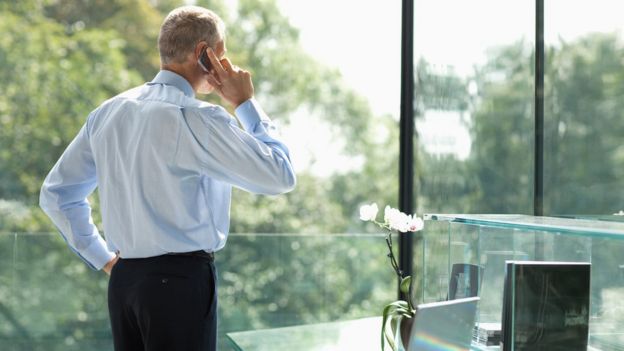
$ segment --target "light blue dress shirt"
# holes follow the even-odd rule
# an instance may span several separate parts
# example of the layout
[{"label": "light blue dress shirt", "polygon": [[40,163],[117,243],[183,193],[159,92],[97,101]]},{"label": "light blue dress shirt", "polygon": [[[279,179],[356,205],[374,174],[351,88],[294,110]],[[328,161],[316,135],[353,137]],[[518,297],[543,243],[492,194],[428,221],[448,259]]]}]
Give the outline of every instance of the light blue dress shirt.
[{"label": "light blue dress shirt", "polygon": [[[195,99],[192,87],[183,77],[170,71],[162,70],[151,82],[125,92],[105,102],[89,115],[85,124],[46,177],[40,193],[40,205],[56,225],[71,248],[92,268],[101,269],[118,251],[121,258],[150,257],[167,253],[205,250],[214,253],[225,245],[229,229],[229,213],[232,185],[259,194],[281,194],[294,188],[296,180],[287,147],[278,139],[276,128],[255,100],[251,99],[238,106],[235,112],[244,129],[239,128],[236,120],[221,107]],[[86,198],[99,186],[105,241],[92,221],[90,206]]]}]

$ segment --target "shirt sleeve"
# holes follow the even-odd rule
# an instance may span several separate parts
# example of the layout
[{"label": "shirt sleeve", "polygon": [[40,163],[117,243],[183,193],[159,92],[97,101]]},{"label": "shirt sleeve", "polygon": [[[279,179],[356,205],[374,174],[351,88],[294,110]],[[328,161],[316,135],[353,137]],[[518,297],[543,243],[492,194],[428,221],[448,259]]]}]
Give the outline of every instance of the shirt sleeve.
[{"label": "shirt sleeve", "polygon": [[93,269],[100,270],[108,262],[116,255],[107,249],[106,243],[98,231],[92,220],[91,211],[87,196],[93,192],[97,185],[96,176],[96,169],[91,150],[85,125],[61,156],[46,178],[40,192],[40,205],[44,212],[48,215],[59,230],[62,236],[74,252]]},{"label": "shirt sleeve", "polygon": [[250,99],[239,106],[235,111],[244,129],[239,128],[235,119],[222,108],[216,107],[194,109],[185,116],[190,129],[194,136],[194,143],[190,146],[200,163],[203,172],[208,176],[254,193],[273,195],[287,192],[293,189],[296,183],[296,177],[291,162],[288,148],[278,137],[276,127],[254,99]]}]

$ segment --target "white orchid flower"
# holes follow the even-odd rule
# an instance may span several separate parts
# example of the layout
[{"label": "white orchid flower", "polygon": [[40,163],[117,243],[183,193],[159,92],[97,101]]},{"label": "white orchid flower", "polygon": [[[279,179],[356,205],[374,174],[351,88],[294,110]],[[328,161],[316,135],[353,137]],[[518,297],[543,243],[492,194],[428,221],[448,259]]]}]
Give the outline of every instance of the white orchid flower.
[{"label": "white orchid flower", "polygon": [[392,229],[397,231],[404,232],[408,231],[408,216],[397,209],[393,208],[389,206],[386,206],[384,216],[385,223]]},{"label": "white orchid flower", "polygon": [[411,216],[409,216],[408,227],[409,232],[414,232],[422,230],[424,227],[424,222],[422,219],[415,215]]},{"label": "white orchid flower", "polygon": [[374,221],[376,218],[378,211],[378,207],[376,203],[373,203],[369,205],[364,205],[360,207],[360,219],[364,221]]}]

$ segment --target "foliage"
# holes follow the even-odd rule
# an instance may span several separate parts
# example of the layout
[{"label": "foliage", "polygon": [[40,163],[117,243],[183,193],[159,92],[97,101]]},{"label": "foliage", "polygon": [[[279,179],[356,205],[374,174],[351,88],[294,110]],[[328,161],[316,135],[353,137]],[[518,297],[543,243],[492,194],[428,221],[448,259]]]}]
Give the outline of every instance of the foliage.
[{"label": "foliage", "polygon": [[624,149],[621,141],[624,134],[624,102],[622,98],[624,91],[624,43],[616,34],[591,34],[572,43],[562,42],[558,50],[550,49],[545,81],[545,114],[548,118],[545,125],[546,152],[545,157],[545,187],[548,192],[545,203],[545,211],[556,214],[612,214],[624,207],[624,198],[620,190],[624,172]]},{"label": "foliage", "polygon": [[[89,30],[103,31],[112,31],[116,33],[116,40],[120,42],[122,51],[127,62],[128,67],[136,71],[145,79],[149,79],[157,73],[159,65],[159,60],[156,45],[162,14],[147,0],[95,0],[85,1],[63,0],[45,0],[42,9],[44,15],[62,25],[70,31],[82,28]],[[161,5],[172,5],[180,1],[160,1]]]},{"label": "foliage", "polygon": [[[615,191],[622,176],[624,161],[620,140],[624,128],[621,97],[624,80],[622,57],[624,47],[620,39],[614,34],[593,34],[572,43],[564,43],[548,48],[545,84],[545,141],[544,164],[545,214],[610,214],[616,212],[624,203],[620,192]],[[486,66],[479,68],[474,78],[478,86],[479,100],[474,107],[472,127],[473,150],[468,165],[469,172],[476,175],[478,194],[471,208],[474,212],[530,213],[532,208],[533,160],[533,53],[526,43],[519,42],[497,51]]]},{"label": "foliage", "polygon": [[0,40],[0,79],[3,83],[3,93],[0,98],[0,198],[21,200],[28,204],[35,204],[43,178],[67,145],[73,138],[88,114],[95,106],[117,92],[138,83],[138,76],[126,67],[125,57],[121,50],[121,45],[114,32],[102,30],[82,30],[69,34],[57,23],[43,17],[20,17],[3,11],[0,15],[0,30],[5,33]]},{"label": "foliage", "polygon": [[[231,211],[236,217],[231,226],[231,231],[235,233],[298,233],[305,234],[326,233],[337,228],[347,228],[349,219],[335,214],[341,213],[342,209],[338,202],[328,201],[321,201],[318,195],[327,193],[329,184],[306,173],[299,173],[296,191],[278,197],[254,196],[236,189],[234,191]],[[315,198],[319,201],[309,201]]]},{"label": "foliage", "polygon": [[481,213],[530,213],[532,208],[533,175],[533,92],[532,57],[528,47],[520,42],[507,47],[501,48],[489,62],[477,71],[474,79],[478,87],[480,101],[474,109],[471,129],[473,144],[468,167],[476,177],[478,192],[470,212]]}]

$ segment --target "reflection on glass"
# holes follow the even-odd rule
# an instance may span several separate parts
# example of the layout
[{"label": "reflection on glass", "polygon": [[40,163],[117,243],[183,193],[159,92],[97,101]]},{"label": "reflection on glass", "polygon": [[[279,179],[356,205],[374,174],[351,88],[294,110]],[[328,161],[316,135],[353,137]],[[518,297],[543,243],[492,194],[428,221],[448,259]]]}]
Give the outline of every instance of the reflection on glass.
[{"label": "reflection on glass", "polygon": [[532,212],[533,136],[533,68],[534,4],[523,1],[502,2],[491,0],[460,2],[448,0],[419,0],[414,2],[414,35],[416,123],[419,144],[416,162],[418,191],[417,204],[424,213],[528,213]]},{"label": "reflection on glass", "polygon": [[624,11],[623,3],[603,0],[593,2],[589,7],[585,1],[554,0],[545,2],[545,37],[546,55],[544,95],[545,105],[544,119],[545,123],[544,207],[547,214],[558,215],[612,215],[624,209],[624,199],[620,190],[624,184],[624,150],[621,143],[624,130],[623,108],[624,64],[622,60],[624,53],[623,21],[615,14]]}]

